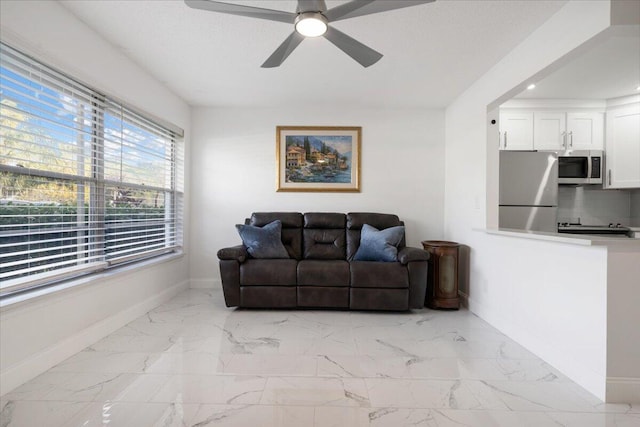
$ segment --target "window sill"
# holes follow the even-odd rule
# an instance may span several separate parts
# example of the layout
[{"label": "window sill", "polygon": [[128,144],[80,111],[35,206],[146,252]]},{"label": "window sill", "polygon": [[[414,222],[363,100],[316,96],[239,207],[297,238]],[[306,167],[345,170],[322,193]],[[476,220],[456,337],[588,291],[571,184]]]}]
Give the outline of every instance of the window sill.
[{"label": "window sill", "polygon": [[4,311],[8,308],[49,296],[53,296],[62,292],[93,284],[97,281],[114,278],[115,277],[142,269],[147,268],[184,257],[184,251],[159,256],[136,263],[129,264],[107,270],[97,273],[90,274],[85,276],[67,280],[50,286],[4,297],[0,301],[0,311]]}]

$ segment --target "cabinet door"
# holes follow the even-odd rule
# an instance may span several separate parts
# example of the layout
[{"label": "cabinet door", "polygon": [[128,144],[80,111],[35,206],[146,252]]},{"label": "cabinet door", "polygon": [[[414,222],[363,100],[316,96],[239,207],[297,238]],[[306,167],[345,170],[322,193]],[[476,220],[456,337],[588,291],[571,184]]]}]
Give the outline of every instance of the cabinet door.
[{"label": "cabinet door", "polygon": [[500,149],[505,150],[533,150],[533,113],[508,112],[500,113],[500,126],[501,140]]},{"label": "cabinet door", "polygon": [[567,147],[570,149],[603,149],[604,145],[604,118],[602,113],[586,112],[582,113],[567,113]]},{"label": "cabinet door", "polygon": [[536,112],[534,115],[534,148],[537,150],[561,150],[565,149],[566,137],[566,114],[563,112]]},{"label": "cabinet door", "polygon": [[613,109],[607,112],[607,140],[606,159],[607,173],[606,177],[607,188],[640,188],[640,104]]}]

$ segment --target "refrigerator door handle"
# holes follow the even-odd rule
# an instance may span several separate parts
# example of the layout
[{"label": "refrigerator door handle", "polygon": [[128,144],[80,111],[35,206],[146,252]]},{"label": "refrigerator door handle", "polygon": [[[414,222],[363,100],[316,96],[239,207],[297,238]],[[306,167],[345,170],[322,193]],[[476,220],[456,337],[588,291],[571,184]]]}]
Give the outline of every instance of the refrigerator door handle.
[{"label": "refrigerator door handle", "polygon": [[504,131],[504,149],[508,148],[507,147],[507,131]]}]

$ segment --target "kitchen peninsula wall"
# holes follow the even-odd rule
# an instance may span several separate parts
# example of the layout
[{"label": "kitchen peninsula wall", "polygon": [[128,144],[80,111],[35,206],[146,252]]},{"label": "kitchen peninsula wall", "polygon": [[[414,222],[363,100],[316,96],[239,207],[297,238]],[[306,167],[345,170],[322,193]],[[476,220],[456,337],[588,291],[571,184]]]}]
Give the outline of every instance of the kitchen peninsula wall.
[{"label": "kitchen peninsula wall", "polygon": [[558,196],[558,222],[575,222],[579,219],[581,224],[594,225],[607,225],[611,223],[619,223],[626,226],[640,226],[640,190],[605,190],[598,186],[570,186],[560,185]]}]

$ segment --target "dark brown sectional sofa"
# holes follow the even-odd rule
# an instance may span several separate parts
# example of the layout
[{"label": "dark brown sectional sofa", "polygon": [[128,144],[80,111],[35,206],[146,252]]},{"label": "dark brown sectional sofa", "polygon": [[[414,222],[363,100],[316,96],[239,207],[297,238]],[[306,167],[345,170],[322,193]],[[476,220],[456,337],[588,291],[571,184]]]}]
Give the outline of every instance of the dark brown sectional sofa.
[{"label": "dark brown sectional sofa", "polygon": [[320,213],[262,212],[252,214],[245,224],[262,227],[278,219],[282,223],[281,239],[289,255],[289,259],[258,259],[251,257],[244,245],[221,249],[218,254],[224,296],[227,307],[278,308],[323,308],[403,311],[424,306],[427,281],[427,266],[429,255],[425,250],[405,246],[404,229],[397,250],[397,262],[357,261],[353,259],[359,247],[362,229],[365,223],[379,230],[404,225],[396,215],[373,213]]}]

